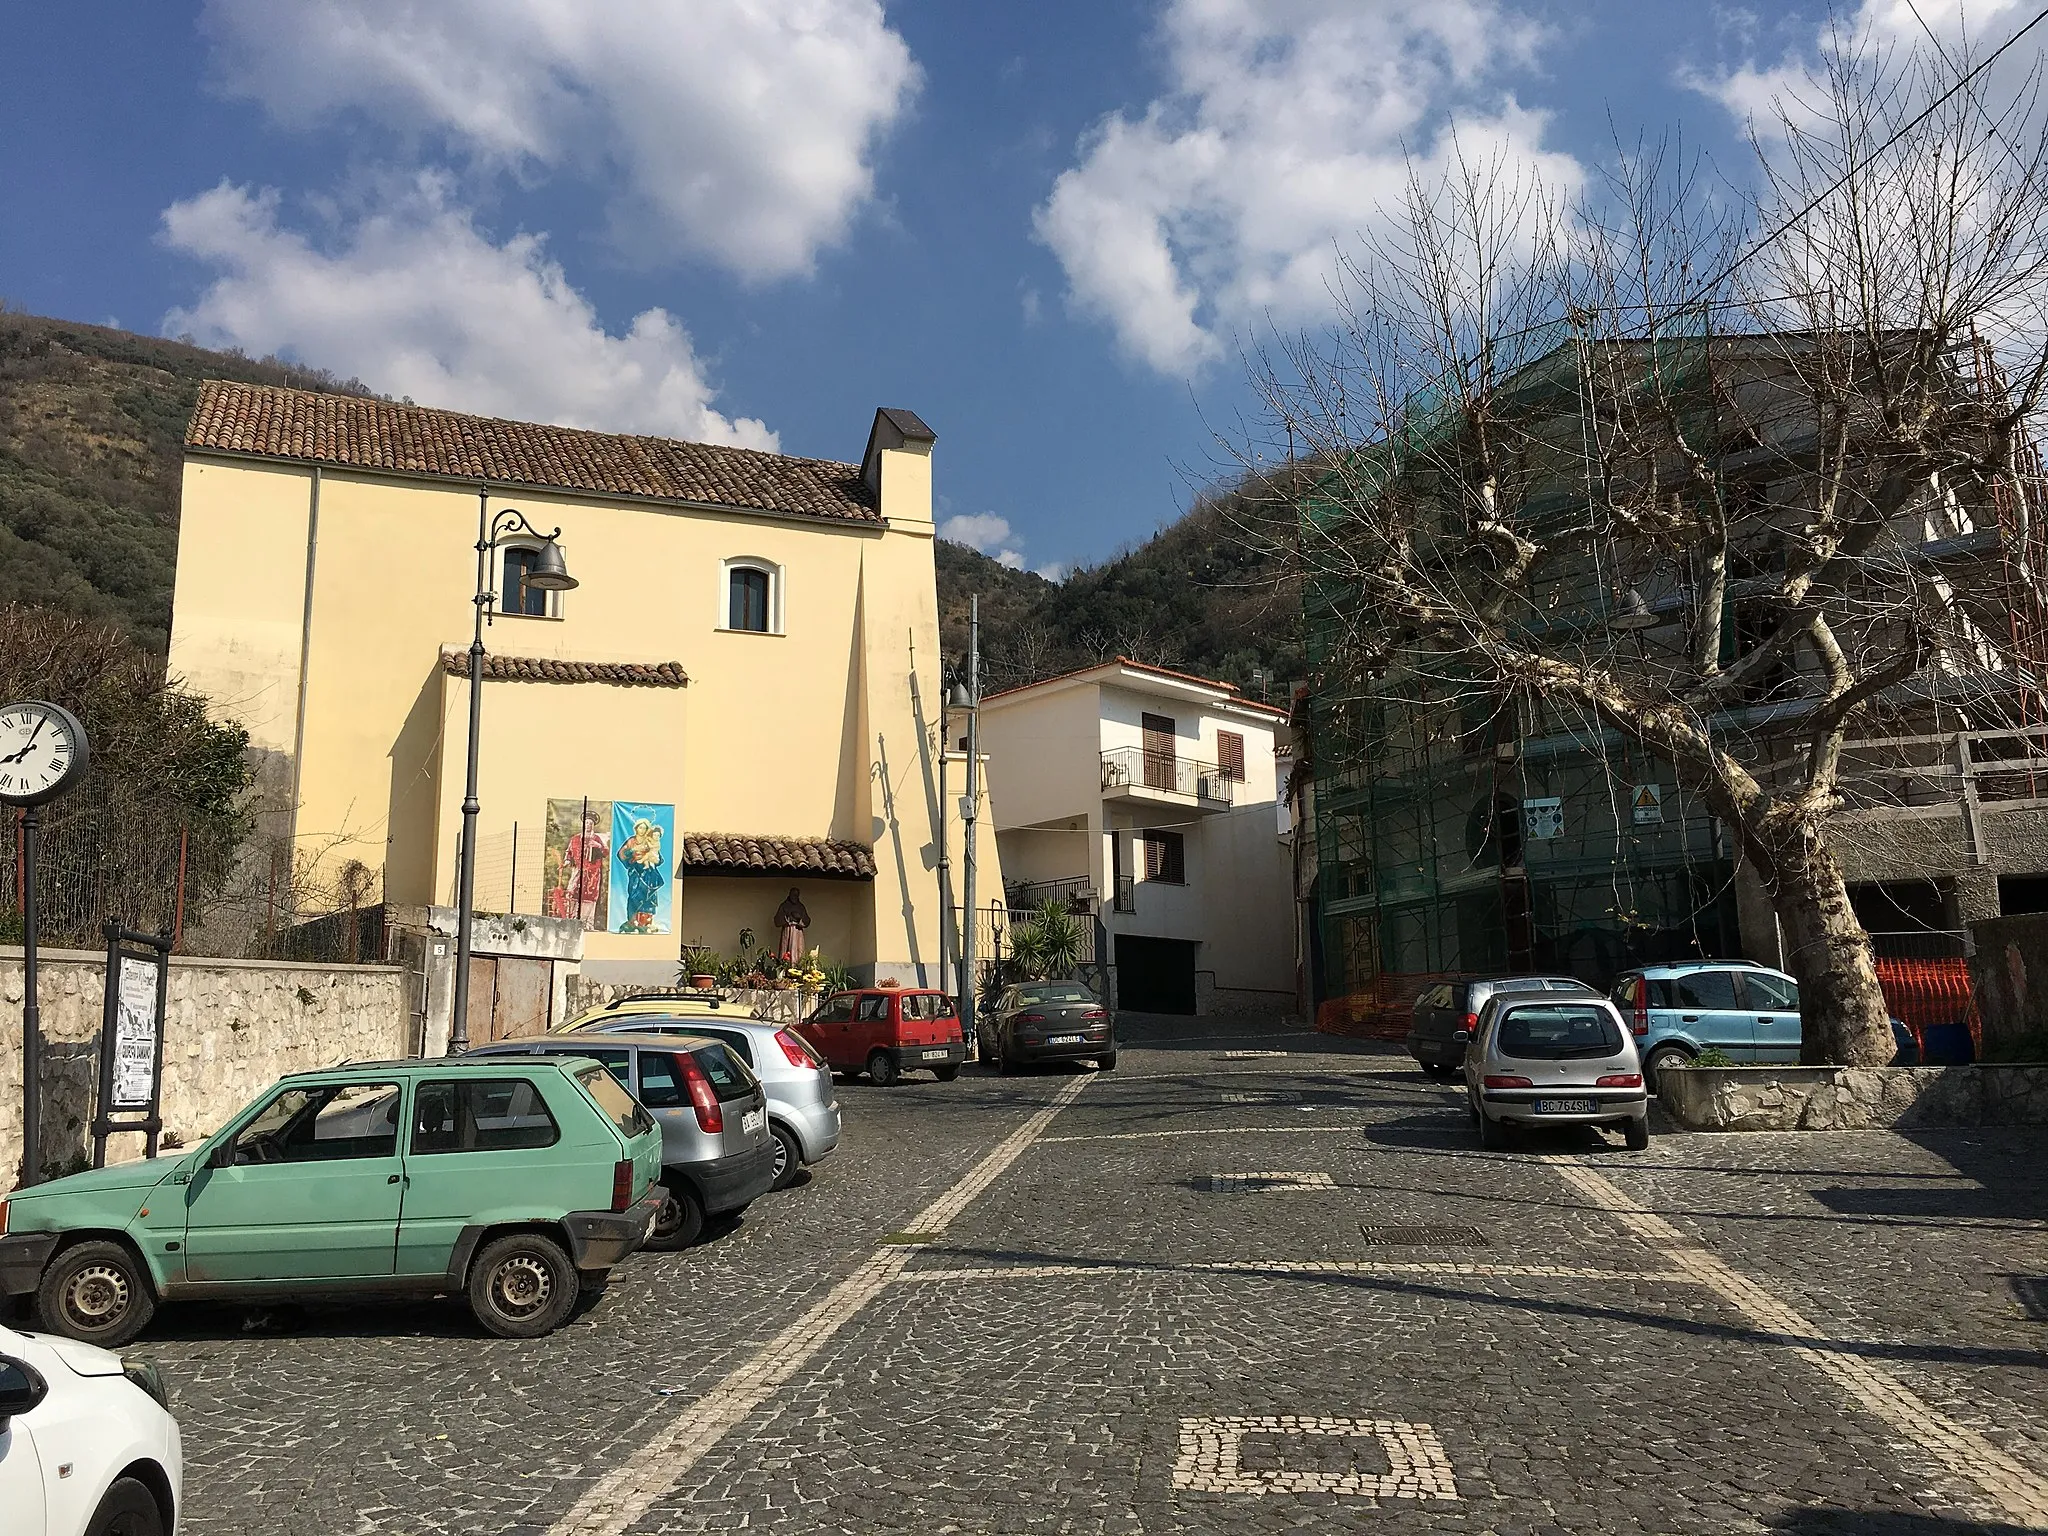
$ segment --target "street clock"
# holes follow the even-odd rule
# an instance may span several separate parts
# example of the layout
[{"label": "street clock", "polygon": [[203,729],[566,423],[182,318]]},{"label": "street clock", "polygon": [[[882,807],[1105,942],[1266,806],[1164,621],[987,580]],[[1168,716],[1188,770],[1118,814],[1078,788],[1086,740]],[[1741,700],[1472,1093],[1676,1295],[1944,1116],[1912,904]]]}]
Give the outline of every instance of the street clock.
[{"label": "street clock", "polygon": [[57,705],[39,700],[0,705],[0,804],[22,807],[39,806],[70,792],[83,781],[89,762],[89,744],[82,725],[71,713]]}]

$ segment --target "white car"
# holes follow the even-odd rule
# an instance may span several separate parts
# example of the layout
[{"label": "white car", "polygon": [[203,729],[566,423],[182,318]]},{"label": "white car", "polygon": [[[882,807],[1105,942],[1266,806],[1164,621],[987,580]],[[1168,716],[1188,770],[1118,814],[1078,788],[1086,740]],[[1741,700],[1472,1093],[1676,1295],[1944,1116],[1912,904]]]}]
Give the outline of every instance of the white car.
[{"label": "white car", "polygon": [[0,1328],[0,1526],[8,1536],[172,1536],[182,1495],[182,1454],[179,1430],[154,1367],[73,1340]]}]

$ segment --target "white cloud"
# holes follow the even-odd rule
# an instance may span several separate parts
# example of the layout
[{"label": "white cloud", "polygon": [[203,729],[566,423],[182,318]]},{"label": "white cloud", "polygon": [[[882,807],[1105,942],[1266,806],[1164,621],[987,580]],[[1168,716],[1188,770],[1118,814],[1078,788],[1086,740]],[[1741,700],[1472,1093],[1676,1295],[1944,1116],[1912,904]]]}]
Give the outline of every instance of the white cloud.
[{"label": "white cloud", "polygon": [[280,223],[278,194],[228,184],[172,205],[162,217],[165,243],[218,274],[197,301],[166,316],[165,330],[257,353],[280,352],[422,403],[494,415],[773,449],[777,438],[759,419],[731,419],[710,408],[715,394],[682,326],[659,307],[638,314],[624,334],[610,334],[536,236],[522,234],[493,244],[437,178],[422,176],[377,211],[322,244]]},{"label": "white cloud", "polygon": [[921,76],[904,40],[886,25],[879,0],[778,0],[681,4],[663,0],[209,0],[203,18],[224,88],[261,104],[278,121],[302,128],[360,116],[526,178],[561,170],[602,179],[620,242],[639,259],[659,259],[680,244],[753,281],[806,272],[819,249],[838,240],[873,190],[872,151],[915,94]]},{"label": "white cloud", "polygon": [[1452,115],[1467,157],[1483,161],[1503,143],[1560,186],[1577,182],[1576,162],[1539,148],[1547,120],[1518,106],[1499,86],[1502,73],[1531,62],[1542,33],[1494,0],[1170,0],[1161,26],[1172,90],[1135,117],[1114,112],[1097,125],[1036,215],[1037,234],[1060,258],[1076,307],[1108,322],[1128,352],[1164,374],[1186,373],[1224,354],[1229,330],[1271,317],[1284,323],[1328,312],[1337,249],[1403,192],[1408,151],[1424,162],[1442,158]]},{"label": "white cloud", "polygon": [[1016,537],[1007,519],[993,513],[950,515],[939,524],[937,531],[939,537],[974,549],[1009,569],[1020,570],[1027,568],[1020,540]]}]

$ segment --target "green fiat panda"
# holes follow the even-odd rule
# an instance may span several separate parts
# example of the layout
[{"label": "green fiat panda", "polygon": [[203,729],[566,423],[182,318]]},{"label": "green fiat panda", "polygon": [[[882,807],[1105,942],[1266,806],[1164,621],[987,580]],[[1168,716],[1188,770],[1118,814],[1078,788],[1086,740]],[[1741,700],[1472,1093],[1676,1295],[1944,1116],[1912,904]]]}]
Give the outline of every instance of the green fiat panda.
[{"label": "green fiat panda", "polygon": [[89,1171],[16,1192],[0,1204],[0,1295],[32,1294],[45,1329],[97,1345],[115,1346],[139,1334],[161,1301],[193,1298],[276,1299],[363,1295],[464,1294],[482,1326],[503,1337],[537,1338],[564,1322],[581,1294],[601,1287],[610,1268],[641,1245],[661,1204],[662,1138],[651,1117],[598,1062],[574,1056],[363,1063],[285,1077],[192,1151]]}]

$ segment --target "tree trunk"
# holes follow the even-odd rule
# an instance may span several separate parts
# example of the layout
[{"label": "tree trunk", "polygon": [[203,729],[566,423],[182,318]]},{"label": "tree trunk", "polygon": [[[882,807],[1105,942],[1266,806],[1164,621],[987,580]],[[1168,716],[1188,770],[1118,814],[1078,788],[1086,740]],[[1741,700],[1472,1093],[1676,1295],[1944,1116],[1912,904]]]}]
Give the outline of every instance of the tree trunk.
[{"label": "tree trunk", "polygon": [[1870,940],[1853,910],[1839,866],[1816,829],[1798,828],[1770,841],[1775,876],[1768,884],[1782,932],[1787,968],[1799,982],[1802,1019],[1802,1060],[1808,1064],[1885,1065],[1897,1054],[1886,1002],[1878,980]]}]

